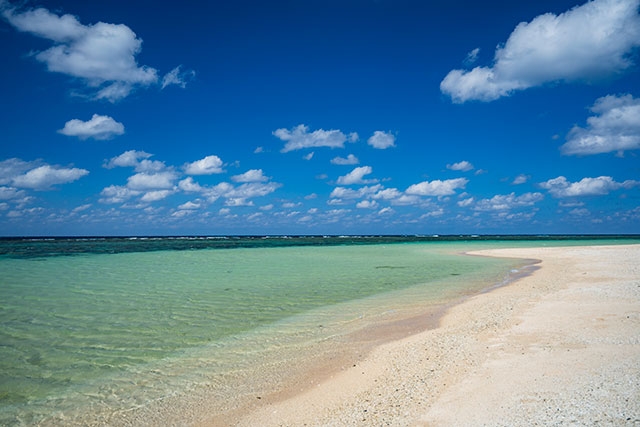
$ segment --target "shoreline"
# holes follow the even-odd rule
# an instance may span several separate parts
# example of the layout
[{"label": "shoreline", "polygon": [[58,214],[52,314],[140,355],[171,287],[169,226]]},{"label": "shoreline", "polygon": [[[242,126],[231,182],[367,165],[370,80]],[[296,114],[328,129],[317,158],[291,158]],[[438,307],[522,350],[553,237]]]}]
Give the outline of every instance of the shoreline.
[{"label": "shoreline", "polygon": [[619,425],[639,425],[640,417],[640,272],[636,265],[640,255],[640,245],[498,249],[469,252],[475,255],[541,260],[538,269],[503,286],[493,287],[447,308],[436,327],[374,347],[362,360],[349,367],[315,376],[311,372],[304,387],[287,390],[277,398],[265,399],[237,418],[211,418],[197,425],[278,426],[317,425],[349,426],[358,425],[521,425],[565,423],[591,424],[598,422]]}]

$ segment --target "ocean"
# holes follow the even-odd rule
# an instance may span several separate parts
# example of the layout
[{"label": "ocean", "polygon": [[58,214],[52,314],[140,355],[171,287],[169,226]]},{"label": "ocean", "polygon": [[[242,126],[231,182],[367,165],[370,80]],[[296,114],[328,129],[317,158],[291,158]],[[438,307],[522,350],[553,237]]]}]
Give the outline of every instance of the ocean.
[{"label": "ocean", "polygon": [[638,243],[620,236],[595,237],[559,236],[546,237],[448,236],[340,236],[254,237],[55,238],[0,239],[0,425],[147,425],[196,423],[206,414],[225,412],[278,388],[306,370],[333,358],[361,356],[372,344],[401,336],[361,333],[404,319],[413,319],[415,331],[430,327],[428,314],[435,319],[442,308],[469,295],[503,284],[531,268],[532,260],[496,259],[461,255],[464,251],[498,247],[589,244]]}]

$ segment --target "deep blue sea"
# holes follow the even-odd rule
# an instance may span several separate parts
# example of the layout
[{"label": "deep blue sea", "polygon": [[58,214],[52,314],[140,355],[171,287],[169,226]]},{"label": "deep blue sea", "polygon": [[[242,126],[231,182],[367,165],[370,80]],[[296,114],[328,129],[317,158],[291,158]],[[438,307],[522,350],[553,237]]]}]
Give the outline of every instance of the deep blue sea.
[{"label": "deep blue sea", "polygon": [[347,342],[349,334],[386,321],[409,317],[505,282],[532,262],[465,256],[463,251],[496,247],[636,243],[640,240],[621,236],[498,237],[494,236],[321,236],[281,237],[36,238],[0,239],[0,425],[123,425],[135,418],[135,424],[158,424],[146,411],[164,409],[180,420],[197,420],[197,411],[216,411],[284,382],[293,371],[285,366],[301,366]]}]

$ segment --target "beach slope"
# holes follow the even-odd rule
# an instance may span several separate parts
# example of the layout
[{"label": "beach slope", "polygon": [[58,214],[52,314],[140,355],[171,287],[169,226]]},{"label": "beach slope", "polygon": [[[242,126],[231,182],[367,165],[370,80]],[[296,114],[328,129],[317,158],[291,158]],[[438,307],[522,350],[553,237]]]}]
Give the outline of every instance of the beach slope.
[{"label": "beach slope", "polygon": [[370,425],[427,426],[634,425],[640,425],[640,245],[499,249],[476,252],[472,255],[540,259],[539,270],[508,285],[466,299],[446,312],[438,327],[377,348],[365,358],[316,383],[300,385],[301,393],[290,393],[286,399],[266,400],[233,424],[245,426],[366,426]]}]

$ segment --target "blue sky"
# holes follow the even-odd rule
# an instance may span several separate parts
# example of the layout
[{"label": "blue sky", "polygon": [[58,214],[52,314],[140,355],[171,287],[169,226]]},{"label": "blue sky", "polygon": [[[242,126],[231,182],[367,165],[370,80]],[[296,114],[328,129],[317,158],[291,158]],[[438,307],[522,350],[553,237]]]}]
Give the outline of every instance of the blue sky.
[{"label": "blue sky", "polygon": [[640,0],[548,1],[524,2],[500,1],[314,0],[157,3],[149,1],[78,2],[61,0],[15,2],[0,0],[0,41],[4,61],[0,71],[0,235],[351,234],[640,233]]}]

